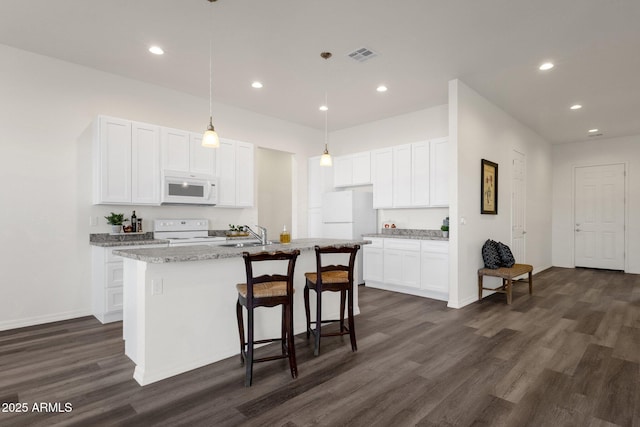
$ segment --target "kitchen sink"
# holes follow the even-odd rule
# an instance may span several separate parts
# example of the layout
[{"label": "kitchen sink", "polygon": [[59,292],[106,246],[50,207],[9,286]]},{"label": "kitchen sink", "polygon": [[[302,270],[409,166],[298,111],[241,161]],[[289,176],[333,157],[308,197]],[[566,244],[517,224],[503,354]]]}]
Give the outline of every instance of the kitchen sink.
[{"label": "kitchen sink", "polygon": [[[225,247],[238,248],[249,247],[266,246],[259,242],[238,242],[236,243],[230,243],[214,245],[212,246]],[[270,241],[269,241],[265,245],[270,245],[274,243]]]}]

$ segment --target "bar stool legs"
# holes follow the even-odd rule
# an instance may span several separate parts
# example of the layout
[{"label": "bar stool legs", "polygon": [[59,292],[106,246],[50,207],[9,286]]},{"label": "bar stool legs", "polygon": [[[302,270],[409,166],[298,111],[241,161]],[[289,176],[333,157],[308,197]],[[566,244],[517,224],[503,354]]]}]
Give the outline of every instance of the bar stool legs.
[{"label": "bar stool legs", "polygon": [[[319,355],[321,337],[343,335],[349,334],[352,351],[357,351],[353,305],[354,300],[353,295],[354,290],[353,275],[356,254],[359,249],[358,244],[353,247],[334,248],[330,247],[322,248],[315,246],[317,271],[305,273],[306,281],[304,290],[305,310],[307,325],[307,340],[312,333],[314,337],[314,356]],[[340,292],[340,315],[338,320],[322,320],[322,295],[324,291]],[[344,253],[349,254],[349,265],[336,265],[322,266],[321,257],[322,253]],[[316,294],[316,316],[315,321],[311,321],[309,296],[310,290],[314,290]],[[339,332],[322,334],[322,324],[339,321]],[[345,304],[347,309],[348,321],[348,326],[345,326]]]},{"label": "bar stool legs", "polygon": [[[289,253],[285,252],[249,254],[248,252],[243,253],[247,275],[247,283],[236,285],[238,292],[238,298],[236,306],[236,313],[240,346],[240,362],[245,365],[245,386],[251,386],[252,382],[254,363],[286,358],[289,362],[292,378],[297,378],[297,367],[295,354],[293,320],[293,277],[296,258],[299,254],[298,249]],[[282,304],[280,338],[274,338],[255,340],[254,333],[254,309],[258,307],[273,307]],[[280,261],[288,259],[287,275],[276,274],[253,276],[252,263],[262,261]],[[258,358],[254,358],[254,345],[276,341],[281,341],[281,355]],[[247,336],[245,341],[243,313],[242,306],[247,307]]]}]

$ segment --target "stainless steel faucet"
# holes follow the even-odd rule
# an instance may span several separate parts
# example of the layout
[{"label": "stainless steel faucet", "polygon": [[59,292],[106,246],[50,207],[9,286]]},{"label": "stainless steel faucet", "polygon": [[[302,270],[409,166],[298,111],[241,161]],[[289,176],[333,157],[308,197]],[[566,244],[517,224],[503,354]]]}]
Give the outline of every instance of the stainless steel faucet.
[{"label": "stainless steel faucet", "polygon": [[248,232],[253,236],[258,239],[259,239],[262,245],[266,245],[268,244],[267,239],[267,229],[264,227],[257,225],[255,226],[260,230],[260,234],[258,234],[252,230],[249,226],[245,225],[244,224],[243,229]]}]

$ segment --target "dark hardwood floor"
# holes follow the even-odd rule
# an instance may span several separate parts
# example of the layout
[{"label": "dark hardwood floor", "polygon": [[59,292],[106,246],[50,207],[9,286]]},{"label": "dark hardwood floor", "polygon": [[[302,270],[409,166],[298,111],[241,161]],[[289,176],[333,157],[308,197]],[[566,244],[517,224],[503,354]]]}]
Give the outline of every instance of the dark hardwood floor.
[{"label": "dark hardwood floor", "polygon": [[[497,294],[459,310],[448,309],[444,302],[360,287],[361,314],[356,319],[359,352],[351,353],[348,337],[323,339],[320,357],[313,357],[313,344],[302,335],[296,337],[299,377],[292,381],[286,360],[255,366],[253,387],[244,388],[244,371],[237,356],[143,388],[132,379],[134,364],[124,355],[120,323],[102,325],[92,317],[0,332],[0,426],[104,425],[159,426],[217,426],[221,425],[290,426],[317,425],[342,426],[616,426],[640,426],[640,276],[615,272],[553,268],[534,276],[534,296],[528,296],[526,284],[515,285],[513,305],[507,307],[504,295]],[[35,413],[33,404],[60,403]],[[28,412],[14,412],[25,405]]]}]

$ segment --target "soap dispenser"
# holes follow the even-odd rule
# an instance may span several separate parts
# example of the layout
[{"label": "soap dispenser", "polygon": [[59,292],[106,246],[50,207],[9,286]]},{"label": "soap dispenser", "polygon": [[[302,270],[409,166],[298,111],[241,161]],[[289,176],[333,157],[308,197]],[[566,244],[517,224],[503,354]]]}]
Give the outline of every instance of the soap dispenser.
[{"label": "soap dispenser", "polygon": [[284,224],[283,229],[280,235],[280,243],[285,244],[289,244],[291,241],[291,237],[289,233],[286,228],[286,224],[285,226]]}]

